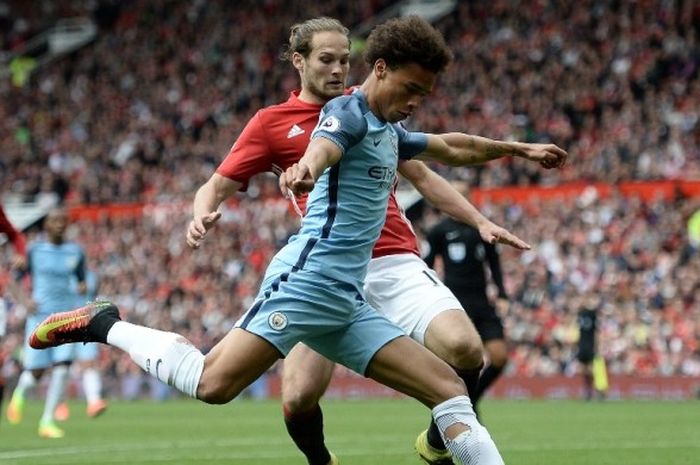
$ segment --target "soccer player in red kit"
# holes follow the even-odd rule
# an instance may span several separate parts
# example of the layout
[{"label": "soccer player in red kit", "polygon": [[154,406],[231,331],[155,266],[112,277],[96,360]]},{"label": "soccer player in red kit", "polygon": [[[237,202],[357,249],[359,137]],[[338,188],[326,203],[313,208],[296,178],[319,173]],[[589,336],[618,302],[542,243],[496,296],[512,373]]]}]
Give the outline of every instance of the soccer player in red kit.
[{"label": "soccer player in red kit", "polygon": [[[301,76],[301,90],[292,93],[286,102],[259,110],[251,119],[214,175],[196,193],[193,208],[193,219],[187,231],[187,242],[193,248],[199,248],[207,232],[221,218],[217,208],[225,200],[240,190],[245,190],[251,177],[262,172],[281,172],[300,160],[305,151],[324,104],[345,91],[350,55],[348,30],[337,21],[329,18],[315,18],[293,26],[286,55]],[[392,193],[389,202],[385,226],[373,251],[364,288],[366,300],[413,337],[455,368],[468,386],[474,386],[483,363],[483,347],[477,332],[459,302],[420,258],[415,234]],[[311,465],[338,464],[338,460],[324,445],[322,413],[318,403],[329,384],[334,364],[300,342],[285,359],[282,391],[285,420],[288,431]],[[478,229],[483,239],[490,243],[499,242],[521,249],[530,248],[527,244],[506,230],[489,221],[447,182],[419,160],[400,162],[399,172],[410,181],[428,201],[445,213]],[[475,136],[467,136],[472,138],[475,164],[518,152],[548,168],[562,166],[566,153],[550,144],[525,144],[501,142]],[[425,463],[453,463],[434,424],[417,438],[416,449]],[[299,197],[300,209],[304,209],[304,199]]]},{"label": "soccer player in red kit", "polygon": [[[0,203],[0,233],[4,233],[7,237],[8,241],[13,245],[14,251],[13,268],[21,268],[25,266],[26,260],[26,240],[23,234],[13,227],[7,217]],[[0,342],[1,342],[6,330],[5,324],[6,320],[4,305],[0,310]],[[5,381],[0,372],[0,406],[2,405],[3,393],[4,393]],[[0,345],[0,367],[2,367],[4,360],[4,351]]]},{"label": "soccer player in red kit", "polygon": [[13,266],[23,266],[26,259],[26,240],[23,234],[13,227],[13,226],[8,219],[1,205],[0,206],[0,233],[4,233],[7,237],[9,241],[13,245],[15,252],[15,257],[13,261]]}]

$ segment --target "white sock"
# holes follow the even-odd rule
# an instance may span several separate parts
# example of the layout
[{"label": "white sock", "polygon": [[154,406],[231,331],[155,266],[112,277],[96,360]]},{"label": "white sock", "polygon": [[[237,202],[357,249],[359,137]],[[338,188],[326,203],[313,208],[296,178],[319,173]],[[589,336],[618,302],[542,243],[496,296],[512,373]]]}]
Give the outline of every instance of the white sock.
[{"label": "white sock", "polygon": [[19,377],[18,382],[14,391],[12,395],[24,396],[27,390],[32,388],[36,385],[37,381],[32,372],[28,370],[24,370]]},{"label": "white sock", "polygon": [[162,331],[136,325],[122,321],[117,321],[107,333],[107,343],[127,352],[135,363],[152,376],[176,388],[191,397],[196,398],[197,391],[204,364],[204,355],[183,337],[175,333]]},{"label": "white sock", "polygon": [[53,367],[49,384],[46,396],[45,408],[40,422],[51,422],[54,418],[54,411],[62,399],[68,379],[69,371],[67,365],[58,365]]},{"label": "white sock", "polygon": [[97,369],[91,367],[85,369],[82,376],[82,382],[85,395],[88,404],[101,400],[101,390],[102,386],[100,374]]},{"label": "white sock", "polygon": [[[479,423],[474,412],[469,398],[465,396],[457,396],[437,405],[432,411],[436,423],[445,444],[452,454],[456,458],[464,465],[505,465],[496,446],[487,430]],[[445,432],[449,427],[456,424],[465,424],[471,429],[461,433],[452,439],[446,437]]]}]

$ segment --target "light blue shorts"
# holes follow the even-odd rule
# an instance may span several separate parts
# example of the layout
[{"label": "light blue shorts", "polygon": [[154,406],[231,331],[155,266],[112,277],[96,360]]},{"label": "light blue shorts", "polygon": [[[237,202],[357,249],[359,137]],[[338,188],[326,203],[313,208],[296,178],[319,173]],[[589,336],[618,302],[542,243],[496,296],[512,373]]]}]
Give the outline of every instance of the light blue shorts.
[{"label": "light blue shorts", "polygon": [[293,271],[291,266],[274,260],[268,269],[255,303],[235,325],[267,340],[286,356],[295,344],[301,341],[322,355],[361,374],[365,374],[368,364],[379,349],[397,337],[405,335],[403,331],[369,305],[354,286],[313,272],[303,270]]},{"label": "light blue shorts", "polygon": [[22,358],[22,364],[24,369],[45,369],[59,363],[70,362],[74,360],[76,356],[76,351],[79,344],[75,343],[71,344],[66,344],[56,347],[40,350],[34,349],[29,346],[29,337],[33,331],[48,315],[46,314],[35,314],[27,317],[25,328],[25,340]]},{"label": "light blue shorts", "polygon": [[98,359],[99,349],[99,343],[92,342],[87,344],[79,343],[77,345],[75,355],[75,360],[82,361],[92,361]]}]

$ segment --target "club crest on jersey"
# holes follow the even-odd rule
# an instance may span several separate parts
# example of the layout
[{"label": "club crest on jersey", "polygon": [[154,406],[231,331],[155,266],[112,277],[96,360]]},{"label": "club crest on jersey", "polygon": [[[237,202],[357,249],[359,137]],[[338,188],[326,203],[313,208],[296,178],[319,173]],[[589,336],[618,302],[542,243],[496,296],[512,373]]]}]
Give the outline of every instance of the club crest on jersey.
[{"label": "club crest on jersey", "polygon": [[450,243],[447,247],[447,251],[449,256],[452,261],[456,262],[464,260],[466,256],[466,246],[462,243]]},{"label": "club crest on jersey", "polygon": [[268,319],[268,324],[273,330],[280,331],[284,330],[288,324],[288,318],[284,313],[280,312],[273,312]]},{"label": "club crest on jersey", "polygon": [[328,132],[336,132],[340,127],[340,121],[334,116],[329,116],[322,121],[319,125],[319,129]]}]

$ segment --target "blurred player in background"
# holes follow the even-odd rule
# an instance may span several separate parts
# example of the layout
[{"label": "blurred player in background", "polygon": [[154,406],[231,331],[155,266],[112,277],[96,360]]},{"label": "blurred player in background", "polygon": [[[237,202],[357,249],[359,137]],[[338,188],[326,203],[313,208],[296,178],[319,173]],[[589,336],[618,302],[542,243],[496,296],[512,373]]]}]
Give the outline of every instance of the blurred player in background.
[{"label": "blurred player in background", "polygon": [[55,208],[49,212],[44,221],[45,239],[31,244],[28,251],[26,273],[31,279],[31,296],[27,295],[20,281],[21,277],[9,288],[11,294],[18,303],[24,306],[27,312],[25,345],[23,351],[23,369],[7,409],[7,418],[10,423],[17,424],[22,420],[27,389],[33,388],[47,369],[52,368],[50,381],[46,397],[44,412],[39,423],[38,435],[47,438],[62,438],[65,432],[54,423],[54,411],[62,399],[69,375],[69,367],[75,356],[76,345],[70,344],[48,350],[37,350],[30,347],[28,339],[35,327],[51,313],[71,308],[76,304],[75,293],[71,287],[71,280],[75,279],[78,284],[78,292],[84,294],[86,290],[85,278],[86,274],[84,250],[77,244],[66,240],[65,235],[68,224],[67,212],[61,208]]},{"label": "blurred player in background", "polygon": [[589,401],[596,396],[600,399],[604,399],[607,389],[607,372],[604,359],[597,354],[597,340],[596,336],[597,326],[597,315],[600,304],[600,298],[592,292],[586,294],[582,300],[577,316],[579,335],[577,355],[583,380],[584,392],[584,398]]},{"label": "blurred player in background", "polygon": [[[86,413],[88,417],[95,418],[103,414],[109,406],[102,396],[102,381],[99,369],[99,345],[95,343],[77,344],[75,359],[83,390],[87,404]],[[75,292],[77,307],[83,306],[89,301],[95,300],[98,294],[99,284],[99,278],[95,272],[87,270],[85,279],[86,287],[86,294],[79,293],[77,280],[71,286]],[[67,402],[61,402],[54,413],[57,421],[64,421],[68,419],[70,414]]]},{"label": "blurred player in background", "polygon": [[[427,236],[429,249],[425,259],[428,266],[433,267],[438,256],[442,264],[444,284],[453,292],[471,319],[483,341],[488,361],[480,376],[478,384],[471,397],[475,410],[479,401],[487,389],[501,374],[507,362],[508,353],[502,322],[499,313],[507,310],[509,302],[503,281],[499,255],[496,245],[483,240],[478,231],[471,226],[450,218],[445,218],[431,229]],[[487,279],[486,266],[489,270],[491,278],[497,289],[496,309],[487,296]],[[468,189],[465,183],[455,183],[456,188],[466,196]]]},{"label": "blurred player in background", "polygon": [[[88,417],[94,418],[99,416],[105,412],[108,406],[102,395],[102,381],[99,369],[99,345],[96,343],[89,343],[85,344],[80,344],[77,349],[76,358],[81,374],[83,391],[87,402],[86,413]],[[86,296],[77,293],[79,300],[78,306],[81,306],[92,300],[95,300],[99,291],[99,277],[95,272],[88,270],[86,274]]]},{"label": "blurred player in background", "polygon": [[[0,233],[4,234],[13,247],[13,256],[11,260],[11,270],[23,269],[26,265],[26,239],[23,234],[16,229],[10,222],[7,217],[1,203],[0,206]],[[1,370],[4,363],[5,353],[3,347],[2,340],[6,333],[7,316],[4,302],[0,302],[0,410],[2,406],[5,384],[5,380],[2,374]],[[2,280],[11,278],[7,275],[5,276],[0,276],[0,291],[2,288]]]}]

